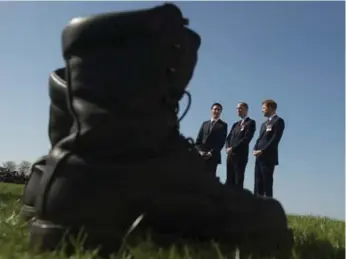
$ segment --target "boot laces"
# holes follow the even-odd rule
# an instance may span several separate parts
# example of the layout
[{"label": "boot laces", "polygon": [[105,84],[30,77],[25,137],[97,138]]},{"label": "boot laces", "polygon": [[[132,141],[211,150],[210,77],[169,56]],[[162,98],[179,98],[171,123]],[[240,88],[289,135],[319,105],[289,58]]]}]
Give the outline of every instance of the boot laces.
[{"label": "boot laces", "polygon": [[[184,96],[185,94],[188,98],[188,102],[187,106],[184,111],[183,113],[178,120],[179,122],[180,123],[187,114],[191,107],[192,98],[191,94],[187,91],[184,91]],[[176,113],[179,113],[180,108],[178,104],[176,107]]]},{"label": "boot laces", "polygon": [[[182,114],[178,120],[178,123],[180,123],[184,118],[187,114],[191,107],[192,99],[191,93],[185,90],[184,93],[188,98],[188,101],[187,106]],[[195,143],[193,139],[194,138],[189,137],[185,137],[180,134],[179,135],[186,141],[184,142],[188,145],[189,149],[193,149],[192,148],[197,151],[195,148]],[[176,105],[175,112],[178,114],[180,110],[180,107],[178,102]]]}]

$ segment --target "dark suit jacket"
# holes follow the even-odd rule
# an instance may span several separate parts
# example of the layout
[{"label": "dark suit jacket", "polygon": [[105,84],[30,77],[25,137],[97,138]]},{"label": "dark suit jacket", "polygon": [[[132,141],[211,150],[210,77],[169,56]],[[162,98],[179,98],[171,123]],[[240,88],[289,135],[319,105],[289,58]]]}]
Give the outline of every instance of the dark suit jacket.
[{"label": "dark suit jacket", "polygon": [[271,121],[267,121],[262,124],[259,136],[254,147],[254,150],[261,150],[262,154],[256,158],[261,162],[272,165],[279,165],[278,152],[278,146],[284,131],[285,127],[285,123],[283,119],[276,115]]},{"label": "dark suit jacket", "polygon": [[224,145],[227,133],[228,127],[227,123],[219,119],[215,124],[210,133],[209,130],[211,124],[211,120],[203,122],[199,131],[196,141],[196,146],[199,150],[207,152],[211,152],[212,156],[209,160],[218,164],[221,164],[221,151]]},{"label": "dark suit jacket", "polygon": [[246,118],[242,126],[241,125],[241,120],[233,124],[233,125],[226,139],[226,148],[232,147],[232,151],[230,155],[236,159],[242,160],[247,163],[249,152],[249,144],[251,141],[253,137],[256,130],[256,122],[250,118]]}]

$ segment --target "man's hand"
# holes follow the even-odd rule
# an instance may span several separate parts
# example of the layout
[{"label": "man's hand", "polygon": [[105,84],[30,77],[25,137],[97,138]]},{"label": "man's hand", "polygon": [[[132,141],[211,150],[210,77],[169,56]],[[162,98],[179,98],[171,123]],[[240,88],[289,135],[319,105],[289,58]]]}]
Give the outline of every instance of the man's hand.
[{"label": "man's hand", "polygon": [[205,160],[206,159],[209,159],[212,155],[210,151],[204,155]]},{"label": "man's hand", "polygon": [[257,157],[261,155],[262,153],[262,151],[260,150],[254,150],[253,153],[254,156]]},{"label": "man's hand", "polygon": [[207,152],[201,151],[199,151],[199,154],[204,157],[206,153]]},{"label": "man's hand", "polygon": [[231,153],[232,149],[232,147],[228,148],[227,147],[226,152],[227,154]]}]

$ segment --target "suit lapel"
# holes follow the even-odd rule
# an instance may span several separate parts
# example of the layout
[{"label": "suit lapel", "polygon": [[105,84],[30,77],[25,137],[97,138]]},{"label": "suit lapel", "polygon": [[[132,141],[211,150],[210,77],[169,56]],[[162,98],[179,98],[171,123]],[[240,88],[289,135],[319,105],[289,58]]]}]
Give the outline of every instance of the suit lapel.
[{"label": "suit lapel", "polygon": [[273,126],[278,120],[279,118],[280,117],[276,115],[276,116],[272,118],[272,120],[268,123]]},{"label": "suit lapel", "polygon": [[258,138],[261,138],[264,134],[266,130],[267,122],[264,122],[261,127],[260,137]]},{"label": "suit lapel", "polygon": [[236,125],[236,130],[238,133],[242,131],[241,130],[243,127],[244,129],[247,124],[249,120],[249,117],[248,117],[244,120],[243,124],[241,124],[242,120],[239,120]]},{"label": "suit lapel", "polygon": [[240,130],[242,126],[241,125],[241,120],[240,120],[236,123],[235,127],[234,132],[235,135],[239,134]]},{"label": "suit lapel", "polygon": [[242,125],[241,126],[241,122],[240,120],[239,127],[241,128],[246,126],[249,120],[249,117],[247,117],[244,121]]},{"label": "suit lapel", "polygon": [[210,120],[207,124],[207,129],[208,135],[207,133],[207,138],[216,130],[219,125],[220,119],[216,121],[212,129],[210,130],[209,130],[211,125],[211,121]]},{"label": "suit lapel", "polygon": [[204,131],[205,131],[207,136],[210,134],[210,130],[209,132],[211,121],[207,121],[204,126]]},{"label": "suit lapel", "polygon": [[277,116],[273,117],[271,121],[266,122],[265,121],[262,125],[261,131],[260,138],[263,136],[266,131],[268,125],[272,126],[278,121],[279,117],[280,116],[275,115]]}]

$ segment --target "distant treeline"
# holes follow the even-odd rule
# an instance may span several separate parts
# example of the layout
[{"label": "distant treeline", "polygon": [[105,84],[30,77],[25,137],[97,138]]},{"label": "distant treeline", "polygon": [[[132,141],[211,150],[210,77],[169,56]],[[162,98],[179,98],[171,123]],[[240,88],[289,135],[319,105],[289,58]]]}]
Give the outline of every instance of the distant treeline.
[{"label": "distant treeline", "polygon": [[3,170],[0,169],[0,182],[12,183],[21,184],[25,184],[28,180],[29,176],[24,174],[17,171]]}]

